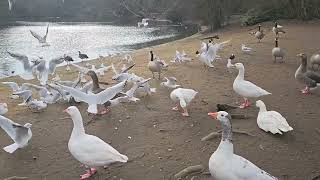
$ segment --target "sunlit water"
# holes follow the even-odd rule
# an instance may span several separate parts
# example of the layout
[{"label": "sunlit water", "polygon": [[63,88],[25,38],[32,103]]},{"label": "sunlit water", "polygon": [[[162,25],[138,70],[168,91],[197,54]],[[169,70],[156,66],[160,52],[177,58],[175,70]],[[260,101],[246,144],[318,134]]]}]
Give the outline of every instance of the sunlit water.
[{"label": "sunlit water", "polygon": [[47,39],[47,42],[51,45],[46,47],[41,47],[36,39],[31,35],[29,30],[35,31],[42,36],[45,34],[47,22],[40,23],[20,22],[6,27],[0,27],[0,74],[4,73],[9,74],[9,72],[15,71],[14,75],[22,73],[22,65],[6,53],[6,50],[27,55],[30,59],[34,59],[39,56],[40,56],[47,60],[67,54],[71,56],[76,60],[80,60],[78,57],[78,50],[88,55],[90,59],[98,58],[99,55],[106,56],[122,53],[130,52],[132,50],[166,42],[176,39],[184,37],[193,33],[185,27],[166,27],[144,28],[139,28],[131,26],[116,26],[108,24],[94,23],[50,23],[49,32]]}]

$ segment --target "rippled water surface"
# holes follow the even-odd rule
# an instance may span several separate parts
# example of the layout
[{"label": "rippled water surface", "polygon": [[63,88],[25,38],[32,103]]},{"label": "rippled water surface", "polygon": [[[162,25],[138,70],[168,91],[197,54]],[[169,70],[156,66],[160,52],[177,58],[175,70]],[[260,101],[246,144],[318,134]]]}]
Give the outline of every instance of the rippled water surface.
[{"label": "rippled water surface", "polygon": [[166,27],[144,28],[139,28],[131,26],[116,26],[108,24],[94,23],[50,23],[47,41],[51,46],[41,47],[36,39],[30,34],[30,30],[34,31],[43,36],[46,30],[47,22],[39,22],[35,23],[27,22],[18,22],[4,27],[0,27],[0,72],[7,72],[16,71],[17,74],[22,71],[22,65],[12,58],[6,53],[6,50],[27,55],[31,59],[40,56],[47,60],[66,54],[67,54],[78,60],[78,51],[85,53],[89,56],[90,59],[94,59],[101,55],[106,56],[114,54],[127,52],[132,50],[166,42],[176,39],[184,37],[193,33],[183,27]]}]

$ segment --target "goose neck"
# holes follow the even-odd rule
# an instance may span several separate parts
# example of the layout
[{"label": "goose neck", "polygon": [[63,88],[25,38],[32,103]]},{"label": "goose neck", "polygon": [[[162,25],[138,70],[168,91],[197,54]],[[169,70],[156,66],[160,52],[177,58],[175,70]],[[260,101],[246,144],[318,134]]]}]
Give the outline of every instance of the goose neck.
[{"label": "goose neck", "polygon": [[241,69],[240,67],[238,75],[236,79],[241,80],[245,79],[244,78],[244,75],[245,71],[242,67]]},{"label": "goose neck", "polygon": [[76,114],[78,115],[74,115],[70,118],[72,118],[74,127],[73,128],[71,135],[71,137],[75,137],[85,134],[85,130],[84,128],[82,119],[81,114]]}]

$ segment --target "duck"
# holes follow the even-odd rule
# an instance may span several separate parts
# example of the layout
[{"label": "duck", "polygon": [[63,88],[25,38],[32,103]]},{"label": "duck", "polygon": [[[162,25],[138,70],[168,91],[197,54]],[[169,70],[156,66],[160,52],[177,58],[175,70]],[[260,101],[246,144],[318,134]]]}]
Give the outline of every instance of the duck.
[{"label": "duck", "polygon": [[187,108],[193,99],[194,99],[198,92],[192,89],[178,88],[174,90],[173,90],[170,95],[171,100],[173,100],[176,104],[176,106],[171,109],[174,111],[178,111],[182,108],[183,111],[182,116],[187,117],[189,117],[189,114]]},{"label": "duck", "polygon": [[84,59],[88,59],[89,58],[86,54],[82,54],[79,50],[78,52],[79,53],[78,57],[83,60]]},{"label": "duck", "polygon": [[257,120],[258,127],[266,132],[270,132],[273,134],[281,134],[281,136],[283,132],[288,132],[293,130],[293,128],[289,125],[287,121],[279,112],[273,111],[267,111],[265,103],[261,100],[257,100],[259,101],[256,101],[256,105],[259,109]]},{"label": "duck", "polygon": [[86,134],[84,127],[83,122],[82,116],[78,108],[74,106],[71,106],[64,110],[65,113],[69,114],[73,122],[73,127],[72,132],[70,138],[68,142],[68,147],[69,151],[74,158],[89,168],[84,175],[80,175],[81,179],[87,179],[94,175],[97,171],[96,167],[101,166],[106,166],[116,162],[126,163],[128,161],[128,157],[124,155],[119,153],[118,151],[98,137],[93,135]]},{"label": "duck", "polygon": [[279,47],[278,42],[278,38],[275,38],[275,46],[272,50],[272,55],[274,58],[274,63],[276,62],[277,58],[281,58],[281,61],[279,62],[283,63],[284,61],[283,59],[285,55],[285,53],[283,49]]},{"label": "duck", "polygon": [[317,69],[319,70],[320,64],[320,54],[313,54],[310,59],[310,62],[312,66],[313,71],[314,69],[314,65],[317,65]]},{"label": "duck", "polygon": [[8,107],[7,103],[0,103],[0,115],[3,115],[7,113],[8,111]]},{"label": "duck", "polygon": [[152,72],[153,78],[155,78],[154,73],[158,73],[159,77],[159,81],[160,80],[161,74],[162,69],[164,65],[163,63],[154,59],[154,56],[153,51],[150,51],[151,58],[148,64],[148,69]]},{"label": "duck", "polygon": [[320,74],[313,71],[307,70],[307,55],[303,53],[296,55],[301,58],[301,63],[295,73],[295,79],[299,82],[305,85],[306,85],[305,89],[301,90],[302,95],[306,95],[310,94],[310,88],[316,88],[318,83],[320,83]]},{"label": "duck", "polygon": [[250,102],[249,102],[248,98],[256,98],[267,95],[270,95],[271,93],[265,90],[249,81],[244,80],[244,76],[245,70],[244,65],[241,63],[237,63],[233,66],[239,70],[239,72],[237,76],[234,81],[233,86],[234,91],[245,99],[244,103],[240,105],[240,108],[246,108],[250,106]]},{"label": "duck", "polygon": [[234,149],[232,135],[231,116],[227,112],[223,111],[215,112],[208,113],[209,116],[219,121],[223,128],[222,133],[222,138],[218,147],[214,153],[211,156],[209,160],[209,171],[212,177],[216,180],[277,180],[279,179],[271,175],[254,164],[248,160],[234,153]]},{"label": "duck", "polygon": [[261,26],[259,23],[258,30],[254,35],[256,39],[258,39],[259,44],[261,41],[265,36],[264,32],[265,31],[261,30]]},{"label": "duck", "polygon": [[275,22],[275,24],[273,28],[272,27],[272,31],[276,36],[277,38],[279,35],[279,33],[281,33],[285,34],[286,33],[283,29],[283,26],[278,25],[278,22]]},{"label": "duck", "polygon": [[180,85],[177,85],[177,79],[174,77],[168,77],[170,78],[165,77],[163,78],[167,81],[165,82],[163,82],[159,85],[166,87],[170,89],[174,89],[178,87],[180,87]]}]

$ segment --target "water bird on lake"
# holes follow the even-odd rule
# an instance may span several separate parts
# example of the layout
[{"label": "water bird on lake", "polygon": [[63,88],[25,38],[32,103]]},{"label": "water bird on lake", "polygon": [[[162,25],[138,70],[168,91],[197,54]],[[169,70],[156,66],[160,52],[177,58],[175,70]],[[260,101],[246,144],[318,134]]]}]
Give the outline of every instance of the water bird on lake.
[{"label": "water bird on lake", "polygon": [[264,102],[260,100],[258,100],[257,102],[256,100],[256,105],[259,109],[259,111],[257,119],[257,123],[259,128],[267,132],[271,132],[273,134],[281,134],[284,132],[292,131],[293,129],[287,122],[285,118],[279,113],[275,111],[267,111],[266,106]]},{"label": "water bird on lake", "polygon": [[212,177],[216,180],[278,180],[278,178],[272,176],[252,163],[246,159],[238,155],[234,154],[233,140],[232,135],[231,117],[228,113],[224,111],[219,111],[221,112],[208,113],[208,115],[215,119],[219,121],[223,128],[221,142],[216,150],[211,156],[209,160],[209,171]]},{"label": "water bird on lake", "polygon": [[81,175],[81,179],[87,179],[94,175],[97,171],[95,167],[100,166],[106,166],[116,162],[120,162],[125,163],[128,161],[128,157],[119,153],[119,152],[107,143],[102,140],[98,137],[92,135],[86,134],[83,123],[83,120],[80,112],[77,107],[71,106],[63,111],[69,114],[73,122],[73,127],[71,135],[68,144],[68,148],[73,157],[84,165],[89,167],[85,174]]},{"label": "water bird on lake", "polygon": [[244,103],[240,105],[240,108],[245,108],[250,106],[250,102],[249,102],[248,98],[256,98],[267,95],[268,95],[272,94],[270,93],[256,85],[249,81],[244,80],[244,76],[245,70],[244,65],[241,63],[237,63],[233,66],[239,70],[238,76],[235,79],[233,84],[233,88],[235,92],[244,98]]},{"label": "water bird on lake", "polygon": [[0,116],[0,125],[1,127],[8,135],[14,142],[14,143],[10,145],[3,148],[6,152],[11,153],[15,152],[18,148],[23,148],[27,146],[29,141],[32,137],[31,126],[33,125],[29,123],[27,123],[24,125],[23,126],[17,123],[16,123],[9,119],[3,116]]},{"label": "water bird on lake", "polygon": [[47,38],[49,30],[49,24],[47,24],[46,33],[43,37],[38,34],[35,32],[31,30],[30,29],[30,33],[31,33],[33,37],[37,39],[41,46],[49,46],[49,44],[47,42]]},{"label": "water bird on lake", "polygon": [[301,58],[301,64],[298,68],[295,73],[295,79],[299,82],[305,85],[306,85],[305,89],[301,90],[301,93],[305,95],[310,94],[310,89],[312,88],[316,88],[320,85],[318,85],[320,82],[320,74],[313,71],[307,70],[307,55],[303,53],[296,55]]}]

